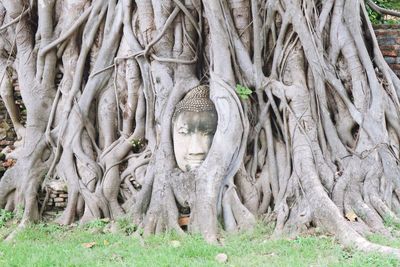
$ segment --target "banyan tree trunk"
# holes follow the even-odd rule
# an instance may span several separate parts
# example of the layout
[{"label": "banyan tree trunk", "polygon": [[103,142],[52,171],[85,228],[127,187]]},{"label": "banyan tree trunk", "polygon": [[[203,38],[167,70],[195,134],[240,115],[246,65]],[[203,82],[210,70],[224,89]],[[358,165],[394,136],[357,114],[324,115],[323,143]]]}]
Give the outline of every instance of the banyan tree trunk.
[{"label": "banyan tree trunk", "polygon": [[[13,155],[18,161],[0,180],[0,205],[11,211],[22,206],[24,213],[21,225],[39,220],[38,193],[49,179],[62,179],[68,184],[68,205],[58,222],[63,224],[105,217],[115,219],[126,214],[149,235],[171,229],[182,232],[178,220],[182,213],[190,213],[189,231],[201,233],[210,242],[217,241],[220,224],[227,232],[251,228],[258,218],[273,218],[276,235],[295,235],[309,228],[318,226],[335,235],[341,243],[367,251],[378,251],[400,256],[399,250],[370,243],[363,236],[372,232],[390,234],[383,220],[400,221],[400,169],[399,165],[400,119],[400,81],[387,65],[380,51],[363,1],[337,0],[218,0],[212,1],[190,0],[54,0],[26,1],[5,0],[0,2],[1,42],[1,91],[22,144]],[[173,113],[177,104],[189,90],[201,84],[208,86],[218,115],[218,125],[209,154],[199,168],[185,172],[176,167],[171,133]],[[13,103],[12,75],[17,77],[27,115],[25,126],[18,121],[17,110]]]}]

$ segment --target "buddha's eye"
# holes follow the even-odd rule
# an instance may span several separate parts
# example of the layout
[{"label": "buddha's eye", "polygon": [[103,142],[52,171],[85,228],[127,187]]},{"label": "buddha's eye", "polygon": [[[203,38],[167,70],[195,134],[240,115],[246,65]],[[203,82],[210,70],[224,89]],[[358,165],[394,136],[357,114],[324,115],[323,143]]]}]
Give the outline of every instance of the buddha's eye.
[{"label": "buddha's eye", "polygon": [[214,134],[214,131],[210,130],[205,130],[207,131],[202,131],[202,135],[205,136],[209,136]]},{"label": "buddha's eye", "polygon": [[189,132],[190,131],[186,128],[180,128],[178,131],[179,134],[187,135]]}]

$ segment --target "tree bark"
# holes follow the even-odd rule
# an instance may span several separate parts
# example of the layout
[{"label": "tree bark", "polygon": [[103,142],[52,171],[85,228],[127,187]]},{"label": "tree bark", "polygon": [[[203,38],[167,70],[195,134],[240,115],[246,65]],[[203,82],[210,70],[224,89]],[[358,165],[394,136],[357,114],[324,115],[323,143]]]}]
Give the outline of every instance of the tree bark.
[{"label": "tree bark", "polygon": [[[363,1],[335,0],[324,1],[286,0],[229,0],[207,1],[196,0],[140,1],[120,0],[2,1],[0,8],[1,29],[0,91],[22,144],[15,156],[18,162],[0,179],[0,206],[9,210],[25,208],[21,226],[40,219],[37,199],[42,185],[53,179],[64,179],[68,185],[68,204],[58,223],[68,224],[106,217],[114,219],[127,214],[149,235],[172,229],[183,232],[178,222],[182,213],[190,212],[189,232],[200,232],[210,242],[218,241],[220,225],[228,232],[252,228],[258,219],[267,217],[275,220],[275,235],[296,235],[312,227],[320,226],[336,236],[341,243],[367,251],[376,251],[400,257],[399,250],[370,243],[364,236],[371,232],[389,233],[383,222],[388,219],[400,221],[399,117],[400,111],[400,82],[387,65],[380,51]],[[218,114],[218,125],[208,157],[199,168],[185,173],[179,170],[175,161],[171,131],[174,108],[188,91],[201,84],[207,84]],[[27,113],[26,125],[21,124],[12,94],[11,73],[16,74]],[[248,88],[251,93],[241,92],[239,88]],[[62,80],[56,80],[56,74],[62,74]]]}]

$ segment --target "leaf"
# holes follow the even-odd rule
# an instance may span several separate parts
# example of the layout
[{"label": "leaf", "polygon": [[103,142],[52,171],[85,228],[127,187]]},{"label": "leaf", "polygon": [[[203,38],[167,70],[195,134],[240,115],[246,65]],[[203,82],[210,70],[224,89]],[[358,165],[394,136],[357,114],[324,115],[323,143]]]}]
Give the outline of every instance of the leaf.
[{"label": "leaf", "polygon": [[7,168],[11,167],[15,165],[16,161],[12,159],[7,159],[2,165],[2,166]]},{"label": "leaf", "polygon": [[95,246],[96,244],[96,242],[91,242],[87,243],[83,243],[82,246],[86,248],[91,248]]},{"label": "leaf", "polygon": [[237,84],[236,87],[236,91],[239,96],[243,99],[245,100],[249,99],[249,95],[253,94],[252,93],[252,90],[247,87],[243,86],[239,84]]},{"label": "leaf", "polygon": [[350,222],[354,222],[357,221],[357,217],[358,218],[356,214],[355,215],[354,211],[350,211],[346,213],[345,216]]},{"label": "leaf", "polygon": [[108,246],[109,245],[109,241],[108,240],[104,240],[103,242],[104,246]]},{"label": "leaf", "polygon": [[189,225],[190,219],[188,216],[181,216],[180,218],[179,216],[178,223],[180,226],[185,226]]}]

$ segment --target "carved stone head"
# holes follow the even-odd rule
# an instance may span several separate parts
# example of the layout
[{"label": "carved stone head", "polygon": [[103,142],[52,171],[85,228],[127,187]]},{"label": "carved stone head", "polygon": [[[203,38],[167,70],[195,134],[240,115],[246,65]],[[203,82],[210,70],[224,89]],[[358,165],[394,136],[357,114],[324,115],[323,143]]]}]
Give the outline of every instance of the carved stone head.
[{"label": "carved stone head", "polygon": [[205,159],[210,149],[217,126],[217,113],[214,104],[209,98],[209,90],[208,86],[201,85],[193,89],[177,104],[173,117],[173,146],[176,160],[179,168],[183,171],[189,171],[199,167]]}]

